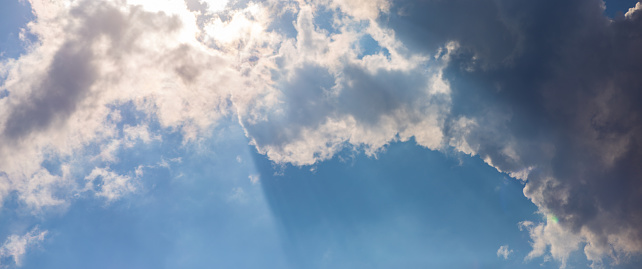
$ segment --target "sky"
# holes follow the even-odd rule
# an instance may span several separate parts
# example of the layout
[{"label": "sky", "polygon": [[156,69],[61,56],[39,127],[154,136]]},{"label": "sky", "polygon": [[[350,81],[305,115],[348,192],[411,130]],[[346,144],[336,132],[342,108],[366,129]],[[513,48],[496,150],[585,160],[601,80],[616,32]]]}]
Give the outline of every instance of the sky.
[{"label": "sky", "polygon": [[641,268],[642,262],[642,2],[627,0],[480,0],[476,1],[394,0],[2,0],[0,11],[0,268]]}]

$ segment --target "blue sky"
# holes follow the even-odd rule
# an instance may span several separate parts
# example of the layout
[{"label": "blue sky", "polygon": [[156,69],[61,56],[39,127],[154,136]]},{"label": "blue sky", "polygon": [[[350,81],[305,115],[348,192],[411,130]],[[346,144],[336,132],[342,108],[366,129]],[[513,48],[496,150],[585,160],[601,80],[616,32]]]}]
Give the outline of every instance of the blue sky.
[{"label": "blue sky", "polygon": [[16,58],[23,50],[23,45],[19,37],[21,28],[25,27],[27,23],[33,19],[33,16],[29,7],[31,6],[18,2],[20,1],[6,1],[3,5],[5,8],[1,11],[3,20],[0,30],[2,34],[2,43],[3,58]]},{"label": "blue sky", "polygon": [[642,249],[640,162],[642,155],[640,93],[642,6],[638,1],[450,1],[245,1],[185,0],[73,1],[5,0],[0,17],[0,268],[639,268]]}]

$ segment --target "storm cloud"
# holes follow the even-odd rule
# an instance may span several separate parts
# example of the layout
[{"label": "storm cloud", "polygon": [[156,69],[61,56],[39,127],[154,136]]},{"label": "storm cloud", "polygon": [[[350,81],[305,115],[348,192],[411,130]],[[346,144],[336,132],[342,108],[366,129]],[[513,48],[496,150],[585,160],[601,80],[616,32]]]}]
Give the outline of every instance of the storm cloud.
[{"label": "storm cloud", "polygon": [[[386,21],[406,43],[419,48],[430,49],[441,42],[457,40],[461,46],[444,73],[452,88],[453,105],[448,133],[452,145],[467,153],[478,155],[497,169],[522,178],[527,183],[524,192],[546,215],[558,217],[560,223],[548,220],[546,226],[560,226],[566,233],[581,237],[575,245],[557,246],[558,241],[547,237],[564,235],[546,233],[553,227],[544,227],[533,243],[550,245],[555,258],[563,260],[584,241],[585,255],[598,266],[603,256],[609,256],[616,262],[625,261],[630,255],[642,251],[642,209],[638,206],[642,201],[641,156],[641,113],[642,60],[641,55],[642,12],[633,8],[624,16],[609,18],[604,15],[604,3],[599,1],[480,1],[473,3],[466,1],[434,1],[408,2],[400,1]],[[426,10],[435,16],[425,16]],[[463,18],[461,14],[472,14]]]}]

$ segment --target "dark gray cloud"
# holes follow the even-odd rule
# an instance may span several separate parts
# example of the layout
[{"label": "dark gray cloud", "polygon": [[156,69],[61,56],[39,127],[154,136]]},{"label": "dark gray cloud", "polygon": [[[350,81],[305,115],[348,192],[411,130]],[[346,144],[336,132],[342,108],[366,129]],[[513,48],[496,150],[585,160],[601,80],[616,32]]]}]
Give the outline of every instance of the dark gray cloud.
[{"label": "dark gray cloud", "polygon": [[590,247],[600,249],[603,254],[612,256],[616,261],[642,251],[642,113],[642,11],[612,20],[604,15],[602,1],[514,1],[397,1],[390,15],[380,21],[394,30],[410,49],[434,51],[438,45],[454,40],[461,45],[445,72],[453,91],[452,125],[447,129],[451,136],[456,136],[456,119],[463,117],[477,119],[477,124],[464,138],[482,158],[488,158],[495,167],[509,173],[532,167],[524,193],[544,210],[558,216],[561,225],[573,232],[586,237]]},{"label": "dark gray cloud", "polygon": [[405,46],[412,52],[421,51],[431,54],[445,43],[453,40],[459,42],[461,46],[473,50],[477,56],[483,58],[486,62],[495,63],[505,61],[518,52],[521,39],[520,33],[508,16],[516,16],[511,14],[508,8],[494,0],[468,1],[459,0],[447,1],[402,1],[395,1],[389,13],[382,16],[379,21],[395,30],[397,37],[403,40]]},{"label": "dark gray cloud", "polygon": [[69,115],[75,111],[79,100],[85,97],[97,75],[95,68],[91,63],[91,51],[85,46],[78,46],[72,43],[66,43],[55,56],[53,61],[49,68],[49,74],[35,91],[29,101],[18,105],[12,110],[4,129],[4,134],[10,138],[15,139],[19,138],[34,131],[39,131],[49,127],[53,124],[63,122]]}]

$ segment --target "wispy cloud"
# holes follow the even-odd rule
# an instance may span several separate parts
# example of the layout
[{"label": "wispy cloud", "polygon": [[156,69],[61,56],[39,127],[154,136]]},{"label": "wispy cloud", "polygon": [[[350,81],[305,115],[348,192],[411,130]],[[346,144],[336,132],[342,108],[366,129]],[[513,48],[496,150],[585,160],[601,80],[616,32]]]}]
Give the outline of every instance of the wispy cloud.
[{"label": "wispy cloud", "polygon": [[124,195],[134,192],[137,188],[135,179],[128,175],[120,175],[106,168],[94,168],[89,175],[85,176],[86,184],[84,189],[94,191],[97,196],[105,198],[110,202],[119,198]]},{"label": "wispy cloud", "polygon": [[[0,248],[0,258],[11,258],[16,266],[22,266],[22,260],[28,249],[38,245],[38,244],[44,240],[48,232],[47,230],[41,231],[37,227],[23,235],[12,235],[8,237]],[[0,266],[7,266],[7,264],[0,264]]]}]

